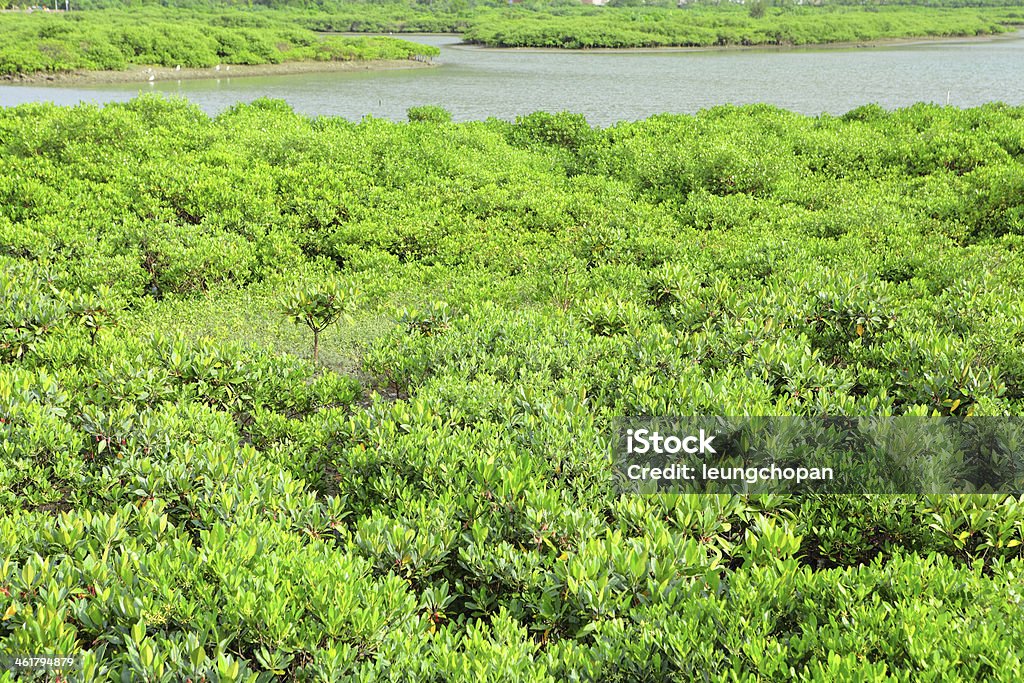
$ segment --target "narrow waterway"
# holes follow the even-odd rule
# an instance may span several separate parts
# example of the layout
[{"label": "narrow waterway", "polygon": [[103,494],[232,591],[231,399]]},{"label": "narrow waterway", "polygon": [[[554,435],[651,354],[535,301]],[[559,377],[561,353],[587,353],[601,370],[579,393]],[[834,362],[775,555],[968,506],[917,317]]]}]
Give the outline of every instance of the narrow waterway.
[{"label": "narrow waterway", "polygon": [[457,120],[474,120],[494,116],[508,119],[537,110],[581,112],[594,124],[604,125],[665,112],[691,112],[714,105],[765,102],[807,114],[840,113],[869,102],[896,109],[920,101],[967,107],[995,101],[1024,105],[1024,36],[1023,32],[990,40],[957,40],[835,49],[667,51],[600,51],[500,50],[461,45],[456,35],[422,35],[409,38],[441,47],[441,55],[432,69],[315,73],[295,75],[89,86],[0,86],[0,104],[7,106],[36,101],[51,101],[63,104],[127,100],[140,92],[156,91],[186,97],[210,113],[217,113],[238,102],[262,97],[283,98],[299,111],[311,115],[336,115],[355,120],[367,115],[403,120],[408,107],[434,103],[449,109]]}]

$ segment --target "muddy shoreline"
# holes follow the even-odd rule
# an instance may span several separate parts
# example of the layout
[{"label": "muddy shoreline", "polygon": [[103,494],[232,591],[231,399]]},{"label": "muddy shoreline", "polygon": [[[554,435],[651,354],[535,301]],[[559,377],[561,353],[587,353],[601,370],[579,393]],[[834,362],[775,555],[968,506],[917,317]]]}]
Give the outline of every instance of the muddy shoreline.
[{"label": "muddy shoreline", "polygon": [[428,60],[401,59],[397,60],[311,61],[255,65],[221,65],[209,68],[193,68],[132,65],[124,71],[91,71],[83,70],[66,72],[7,75],[0,78],[1,84],[52,85],[79,84],[83,85],[158,82],[170,82],[182,80],[212,79],[260,76],[291,75],[309,73],[425,68],[437,65]]}]

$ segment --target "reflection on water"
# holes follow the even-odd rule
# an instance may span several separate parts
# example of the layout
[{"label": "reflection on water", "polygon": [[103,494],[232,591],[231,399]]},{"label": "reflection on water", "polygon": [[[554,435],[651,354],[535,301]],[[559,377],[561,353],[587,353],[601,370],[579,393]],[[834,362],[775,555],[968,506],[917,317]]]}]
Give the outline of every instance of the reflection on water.
[{"label": "reflection on water", "polygon": [[510,119],[536,110],[582,112],[593,124],[604,125],[665,112],[691,112],[714,105],[765,102],[803,113],[841,113],[871,101],[891,109],[921,101],[967,107],[993,101],[1024,105],[1024,32],[990,41],[953,41],[869,48],[791,50],[574,52],[539,50],[492,50],[460,45],[454,36],[419,36],[414,39],[441,47],[442,52],[434,69],[318,73],[268,77],[226,78],[191,81],[63,87],[0,86],[0,106],[42,100],[65,104],[125,100],[141,92],[155,91],[187,97],[210,113],[218,113],[235,103],[261,97],[284,98],[299,112],[314,115],[336,115],[356,120],[366,115],[404,120],[407,107],[434,103],[449,109],[457,120],[477,120],[492,116]]}]

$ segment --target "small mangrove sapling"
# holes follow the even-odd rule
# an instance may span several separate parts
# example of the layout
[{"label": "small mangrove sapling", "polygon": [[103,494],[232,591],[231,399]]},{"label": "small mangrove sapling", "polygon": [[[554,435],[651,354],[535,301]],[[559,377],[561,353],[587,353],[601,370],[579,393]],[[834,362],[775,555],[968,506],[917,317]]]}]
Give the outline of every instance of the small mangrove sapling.
[{"label": "small mangrove sapling", "polygon": [[319,363],[320,336],[323,331],[338,321],[350,307],[356,292],[351,288],[346,288],[335,281],[310,285],[291,293],[284,302],[283,311],[294,323],[304,325],[310,329],[313,335],[313,364]]}]

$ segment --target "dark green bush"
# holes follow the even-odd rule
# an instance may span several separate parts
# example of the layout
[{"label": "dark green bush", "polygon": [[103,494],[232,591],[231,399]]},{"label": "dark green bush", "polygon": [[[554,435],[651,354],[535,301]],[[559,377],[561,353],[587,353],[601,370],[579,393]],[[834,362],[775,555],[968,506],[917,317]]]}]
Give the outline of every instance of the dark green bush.
[{"label": "dark green bush", "polygon": [[424,105],[409,108],[407,114],[409,121],[421,121],[435,123],[446,123],[452,121],[452,116],[450,112],[439,106],[433,105]]}]

